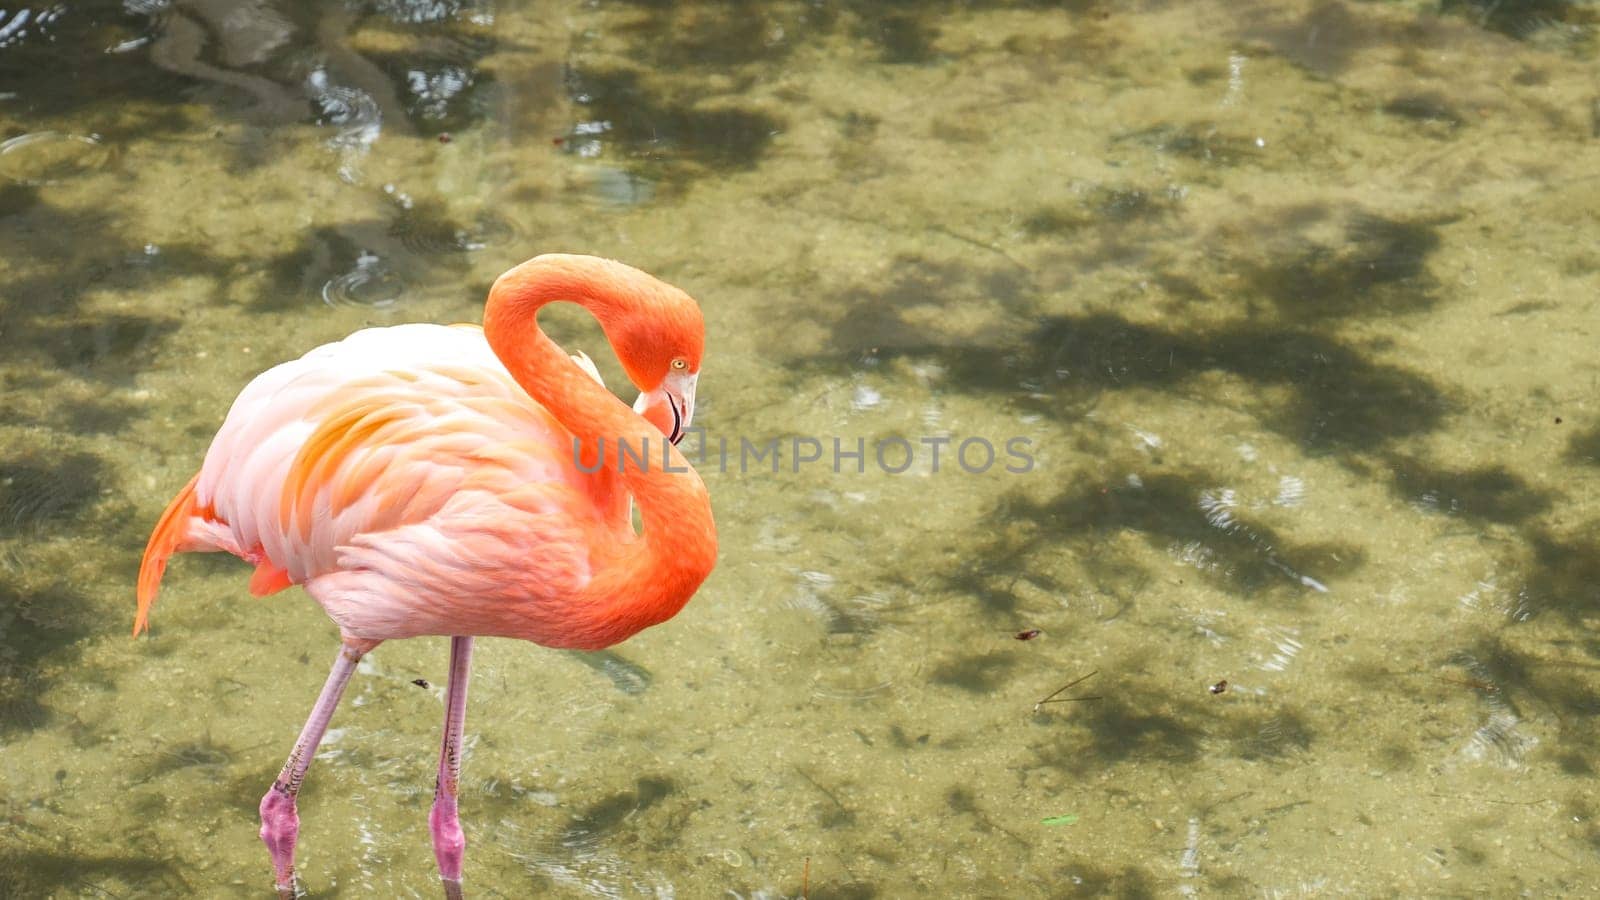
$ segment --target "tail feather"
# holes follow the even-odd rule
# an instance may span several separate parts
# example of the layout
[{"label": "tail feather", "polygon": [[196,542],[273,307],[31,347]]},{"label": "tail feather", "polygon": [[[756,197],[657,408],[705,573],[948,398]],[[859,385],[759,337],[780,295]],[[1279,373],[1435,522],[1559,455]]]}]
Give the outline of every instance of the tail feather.
[{"label": "tail feather", "polygon": [[142,560],[137,583],[138,610],[132,633],[136,637],[148,628],[148,615],[157,593],[170,556],[177,551],[185,535],[189,519],[196,513],[195,489],[199,477],[198,472],[169,504],[153,530]]}]

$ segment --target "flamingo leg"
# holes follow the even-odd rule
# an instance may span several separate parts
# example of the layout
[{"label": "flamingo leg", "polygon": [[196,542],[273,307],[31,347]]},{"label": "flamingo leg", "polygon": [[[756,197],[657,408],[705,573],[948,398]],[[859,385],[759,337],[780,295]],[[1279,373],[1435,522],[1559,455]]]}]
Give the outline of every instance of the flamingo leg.
[{"label": "flamingo leg", "polygon": [[293,858],[299,827],[296,800],[306,773],[348,682],[362,657],[380,642],[347,640],[343,644],[313,710],[277,779],[263,798],[259,808],[262,824],[260,835],[271,854],[275,872],[275,886],[281,900],[293,900],[296,894]]},{"label": "flamingo leg", "polygon": [[452,637],[450,673],[447,692],[445,720],[434,800],[430,815],[430,826],[434,850],[447,900],[462,900],[462,868],[466,840],[458,817],[458,801],[462,744],[473,637]]}]

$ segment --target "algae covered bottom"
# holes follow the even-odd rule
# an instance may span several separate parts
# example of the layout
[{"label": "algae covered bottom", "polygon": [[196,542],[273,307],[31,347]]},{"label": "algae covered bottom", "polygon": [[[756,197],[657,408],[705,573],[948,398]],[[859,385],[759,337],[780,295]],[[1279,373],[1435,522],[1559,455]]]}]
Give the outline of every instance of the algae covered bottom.
[{"label": "algae covered bottom", "polygon": [[[1598,890],[1600,698],[1600,249],[1595,13],[1583,5],[1510,3],[1007,4],[261,3],[64,3],[0,13],[0,849],[0,894],[262,896],[270,876],[255,809],[315,695],[337,637],[321,611],[298,591],[252,600],[245,566],[217,557],[176,562],[150,640],[128,641],[139,550],[162,505],[192,474],[235,394],[259,370],[371,324],[475,321],[499,272],[541,251],[587,252],[625,260],[686,289],[702,303],[709,331],[696,418],[721,541],[717,571],[679,617],[602,656],[480,640],[461,792],[470,890],[481,896],[968,896],[1586,893]],[[448,642],[422,639],[383,645],[361,663],[301,797],[300,873],[311,896],[434,895],[427,829]],[[551,333],[623,380],[592,322],[557,312]]]}]

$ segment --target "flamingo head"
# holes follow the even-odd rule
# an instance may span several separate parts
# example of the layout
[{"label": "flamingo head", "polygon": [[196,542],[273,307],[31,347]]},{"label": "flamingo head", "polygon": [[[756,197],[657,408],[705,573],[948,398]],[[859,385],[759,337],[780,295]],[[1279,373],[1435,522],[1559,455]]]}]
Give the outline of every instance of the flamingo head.
[{"label": "flamingo head", "polygon": [[668,374],[656,389],[641,393],[633,408],[654,425],[675,445],[681,441],[691,424],[694,411],[696,385],[699,373],[689,373],[686,369]]},{"label": "flamingo head", "polygon": [[704,342],[704,324],[700,309],[691,297],[674,287],[656,281],[652,289],[636,293],[625,314],[609,323],[601,320],[628,377],[641,392],[633,409],[654,425],[675,444],[682,440],[692,421]]}]

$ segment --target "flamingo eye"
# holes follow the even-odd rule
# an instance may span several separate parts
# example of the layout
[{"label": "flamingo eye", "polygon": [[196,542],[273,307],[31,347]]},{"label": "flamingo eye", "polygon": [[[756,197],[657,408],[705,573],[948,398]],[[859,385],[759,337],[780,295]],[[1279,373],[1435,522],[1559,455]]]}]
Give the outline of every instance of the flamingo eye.
[{"label": "flamingo eye", "polygon": [[686,369],[687,365],[686,361],[680,358],[672,360],[671,367],[675,370],[682,370]]}]

